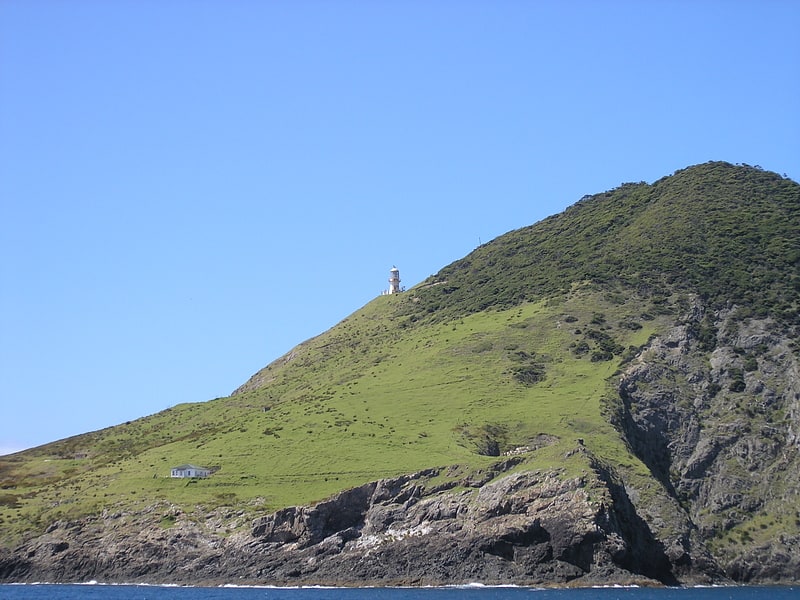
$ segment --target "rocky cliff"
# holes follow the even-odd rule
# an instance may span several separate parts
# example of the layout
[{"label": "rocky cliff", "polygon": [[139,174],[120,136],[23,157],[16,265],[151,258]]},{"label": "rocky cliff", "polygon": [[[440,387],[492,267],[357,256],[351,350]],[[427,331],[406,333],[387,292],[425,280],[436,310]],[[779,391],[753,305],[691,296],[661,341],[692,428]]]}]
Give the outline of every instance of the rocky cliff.
[{"label": "rocky cliff", "polygon": [[728,576],[738,581],[795,579],[800,571],[800,515],[796,511],[800,480],[798,468],[798,412],[800,408],[800,380],[794,340],[773,320],[748,317],[746,312],[735,307],[710,313],[698,300],[683,321],[665,335],[655,339],[626,368],[619,381],[620,412],[618,422],[631,447],[683,509],[699,537],[709,545]]},{"label": "rocky cliff", "polygon": [[573,452],[582,454],[592,474],[571,479],[558,471],[517,471],[521,458],[509,459],[488,470],[437,486],[440,470],[430,470],[399,478],[377,481],[339,494],[313,506],[288,508],[256,519],[248,530],[225,537],[219,536],[219,519],[235,522],[237,515],[214,513],[201,523],[179,513],[167,529],[154,523],[154,517],[169,508],[157,505],[141,514],[118,514],[53,524],[47,533],[0,557],[0,579],[20,581],[136,581],[186,583],[246,582],[250,583],[423,584],[482,582],[487,583],[550,584],[715,582],[724,577],[704,547],[690,547],[685,540],[657,539],[618,479],[578,445]]}]

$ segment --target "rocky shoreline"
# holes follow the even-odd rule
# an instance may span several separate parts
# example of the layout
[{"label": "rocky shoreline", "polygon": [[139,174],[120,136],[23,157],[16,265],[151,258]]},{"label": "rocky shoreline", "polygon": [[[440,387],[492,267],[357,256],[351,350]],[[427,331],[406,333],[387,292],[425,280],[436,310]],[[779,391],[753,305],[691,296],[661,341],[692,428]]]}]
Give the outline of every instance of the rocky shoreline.
[{"label": "rocky shoreline", "polygon": [[564,478],[557,472],[513,471],[497,477],[498,472],[511,470],[519,462],[512,459],[498,464],[495,472],[483,473],[487,482],[470,479],[444,490],[428,484],[439,472],[435,470],[374,482],[344,492],[313,506],[287,508],[253,520],[250,530],[225,537],[216,535],[191,519],[178,518],[173,526],[165,529],[152,523],[152,515],[124,515],[125,525],[91,518],[55,524],[43,535],[0,555],[0,581],[171,583],[205,585],[226,583],[292,585],[436,585],[453,584],[584,585],[613,584],[664,585],[721,583],[727,579],[707,553],[658,540],[640,518],[620,487],[607,480],[598,467],[596,479]]}]

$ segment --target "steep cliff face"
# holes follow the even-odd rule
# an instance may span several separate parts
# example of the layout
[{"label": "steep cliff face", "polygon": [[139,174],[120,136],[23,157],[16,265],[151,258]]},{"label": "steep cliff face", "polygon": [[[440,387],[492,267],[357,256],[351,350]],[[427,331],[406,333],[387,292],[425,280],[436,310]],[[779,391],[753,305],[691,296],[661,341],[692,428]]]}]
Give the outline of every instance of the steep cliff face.
[{"label": "steep cliff face", "polygon": [[[583,454],[589,470],[584,476],[566,477],[559,471],[517,471],[519,459],[506,460],[487,472],[475,473],[458,481],[437,484],[438,469],[375,482],[346,491],[314,506],[288,508],[256,519],[248,531],[221,538],[215,531],[220,524],[205,525],[179,515],[174,525],[166,529],[153,524],[152,514],[107,515],[105,520],[91,519],[53,525],[46,534],[0,557],[0,578],[21,581],[68,581],[94,579],[105,581],[156,581],[214,583],[222,581],[288,583],[384,584],[501,583],[663,583],[720,581],[723,575],[703,547],[691,549],[679,540],[658,539],[639,513],[619,480],[578,445],[574,452]],[[149,513],[163,511],[165,507],[153,507]]]},{"label": "steep cliff face", "polygon": [[746,318],[738,308],[708,313],[698,301],[680,325],[651,341],[623,373],[618,386],[622,408],[619,423],[631,447],[682,506],[701,537],[706,540],[728,575],[737,580],[794,578],[800,570],[800,513],[800,478],[798,474],[798,412],[800,408],[800,382],[795,342],[771,319]]}]

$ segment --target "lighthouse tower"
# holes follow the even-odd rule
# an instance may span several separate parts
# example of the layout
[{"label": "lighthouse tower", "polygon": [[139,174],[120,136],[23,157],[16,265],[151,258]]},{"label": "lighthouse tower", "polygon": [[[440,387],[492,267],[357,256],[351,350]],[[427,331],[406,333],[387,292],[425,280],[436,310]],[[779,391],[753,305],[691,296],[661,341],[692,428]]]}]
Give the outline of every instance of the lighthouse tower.
[{"label": "lighthouse tower", "polygon": [[394,266],[390,271],[389,285],[388,294],[393,294],[401,292],[399,270]]}]

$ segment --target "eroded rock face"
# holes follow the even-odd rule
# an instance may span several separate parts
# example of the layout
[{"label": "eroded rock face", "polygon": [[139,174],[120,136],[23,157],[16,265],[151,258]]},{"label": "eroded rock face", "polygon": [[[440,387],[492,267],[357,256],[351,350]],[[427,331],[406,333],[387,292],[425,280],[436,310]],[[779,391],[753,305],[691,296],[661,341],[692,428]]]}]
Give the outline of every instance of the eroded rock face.
[{"label": "eroded rock face", "polygon": [[[535,584],[539,583],[652,581],[664,583],[712,581],[722,577],[704,553],[698,553],[703,569],[697,569],[687,548],[674,549],[655,537],[613,475],[587,458],[594,467],[591,477],[566,478],[557,471],[497,473],[518,464],[513,459],[498,465],[491,480],[476,487],[445,490],[430,483],[437,470],[366,484],[309,507],[291,507],[254,520],[250,530],[221,539],[186,518],[170,528],[144,527],[136,537],[90,518],[77,523],[58,523],[46,534],[0,558],[0,579],[22,581],[71,581],[93,579],[100,581],[200,582],[243,581],[252,583],[431,584],[470,582]],[[132,526],[145,515],[127,517]],[[476,481],[470,476],[461,483]]]},{"label": "eroded rock face", "polygon": [[[738,581],[793,581],[800,572],[800,535],[786,535],[786,531],[798,530],[800,503],[800,461],[798,439],[800,428],[800,371],[791,340],[771,321],[740,318],[735,309],[707,316],[698,303],[690,315],[666,335],[652,341],[626,369],[618,384],[622,407],[619,425],[634,452],[648,465],[654,475],[683,507],[702,540],[713,540],[714,554],[729,576]],[[713,322],[716,333],[712,349],[691,335],[700,319]],[[780,538],[770,531],[782,531]]]}]

